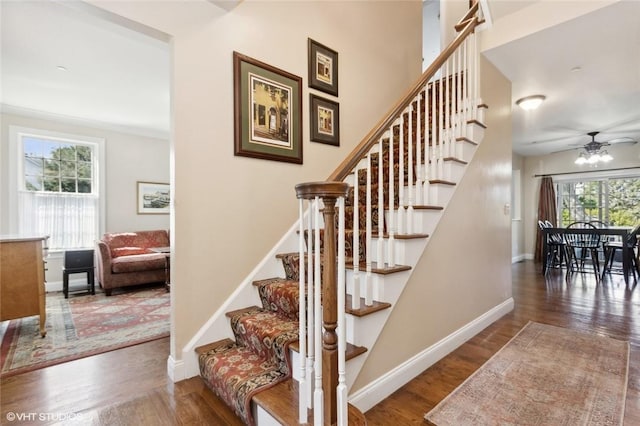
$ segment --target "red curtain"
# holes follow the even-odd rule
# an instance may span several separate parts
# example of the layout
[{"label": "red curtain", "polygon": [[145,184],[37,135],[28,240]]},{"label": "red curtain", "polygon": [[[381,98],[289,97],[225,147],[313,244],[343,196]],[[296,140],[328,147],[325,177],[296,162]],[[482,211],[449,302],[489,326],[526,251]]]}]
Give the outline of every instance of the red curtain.
[{"label": "red curtain", "polygon": [[[544,177],[541,179],[538,209],[538,220],[551,222],[555,228],[557,224],[557,219],[556,196],[552,178],[550,177]],[[535,261],[540,261],[542,258],[542,247],[543,243],[542,239],[542,235],[536,222],[537,233],[536,234]]]}]

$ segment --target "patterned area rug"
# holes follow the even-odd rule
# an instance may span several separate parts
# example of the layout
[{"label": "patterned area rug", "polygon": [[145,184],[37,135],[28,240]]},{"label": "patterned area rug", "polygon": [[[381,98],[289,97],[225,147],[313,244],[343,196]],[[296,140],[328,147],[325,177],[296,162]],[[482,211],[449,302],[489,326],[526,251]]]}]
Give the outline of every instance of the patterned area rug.
[{"label": "patterned area rug", "polygon": [[73,296],[65,300],[61,292],[47,293],[46,298],[46,336],[41,338],[38,331],[38,316],[27,317],[2,323],[0,366],[2,378],[65,362],[169,336],[170,308],[170,294],[163,288],[146,288],[129,291],[107,297],[102,292],[95,295]]},{"label": "patterned area rug", "polygon": [[629,343],[597,335],[536,323],[530,322],[506,345],[478,370],[427,414],[424,418],[431,424],[440,426],[451,425],[461,426],[470,425],[621,425],[623,421],[627,385],[629,354]]}]

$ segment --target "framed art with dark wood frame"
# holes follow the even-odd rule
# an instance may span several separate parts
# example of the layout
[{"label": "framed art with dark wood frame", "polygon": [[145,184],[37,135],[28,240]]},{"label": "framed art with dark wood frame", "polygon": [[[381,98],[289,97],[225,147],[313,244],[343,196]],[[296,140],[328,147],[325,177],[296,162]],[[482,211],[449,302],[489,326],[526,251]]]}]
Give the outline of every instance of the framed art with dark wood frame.
[{"label": "framed art with dark wood frame", "polygon": [[239,53],[233,51],[234,71],[234,107],[235,155],[302,164],[303,160],[302,131],[302,78]]},{"label": "framed art with dark wood frame", "polygon": [[338,146],[340,145],[340,140],[339,135],[340,131],[339,108],[339,103],[310,94],[310,135],[312,141]]},{"label": "framed art with dark wood frame", "polygon": [[170,200],[170,187],[168,183],[146,182],[137,181],[137,214],[169,214]]},{"label": "framed art with dark wood frame", "polygon": [[309,87],[314,88],[338,97],[338,53],[335,51],[309,38],[308,41],[308,53]]}]

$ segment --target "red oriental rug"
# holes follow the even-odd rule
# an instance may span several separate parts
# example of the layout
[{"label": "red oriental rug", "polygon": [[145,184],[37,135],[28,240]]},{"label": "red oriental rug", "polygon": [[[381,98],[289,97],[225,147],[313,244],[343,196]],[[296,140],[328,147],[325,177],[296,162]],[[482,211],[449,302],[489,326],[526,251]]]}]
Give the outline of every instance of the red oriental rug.
[{"label": "red oriental rug", "polygon": [[3,322],[0,332],[1,347],[0,356],[0,377],[6,377],[73,360],[169,336],[170,320],[170,294],[163,288],[146,288],[113,295],[107,298],[102,292],[95,295],[75,296],[65,299],[60,291],[46,294],[46,336],[41,339],[38,329],[38,316],[29,317]]}]

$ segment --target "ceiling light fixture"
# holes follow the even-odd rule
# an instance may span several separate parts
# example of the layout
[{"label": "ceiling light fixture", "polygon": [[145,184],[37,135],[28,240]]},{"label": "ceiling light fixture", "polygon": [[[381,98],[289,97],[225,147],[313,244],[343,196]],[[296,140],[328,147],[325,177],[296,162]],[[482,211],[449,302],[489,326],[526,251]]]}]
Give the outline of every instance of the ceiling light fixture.
[{"label": "ceiling light fixture", "polygon": [[532,95],[530,96],[524,97],[516,101],[516,105],[520,106],[523,110],[532,110],[538,108],[540,105],[546,98],[544,95]]},{"label": "ceiling light fixture", "polygon": [[575,161],[575,164],[580,165],[587,164],[594,165],[600,162],[606,163],[614,159],[613,158],[606,149],[601,151],[599,150],[588,150],[585,152],[581,152],[578,157]]}]

